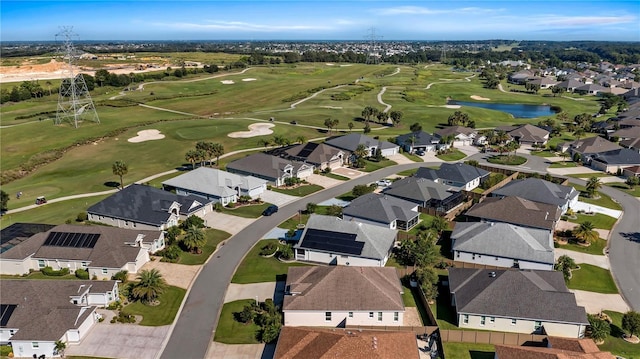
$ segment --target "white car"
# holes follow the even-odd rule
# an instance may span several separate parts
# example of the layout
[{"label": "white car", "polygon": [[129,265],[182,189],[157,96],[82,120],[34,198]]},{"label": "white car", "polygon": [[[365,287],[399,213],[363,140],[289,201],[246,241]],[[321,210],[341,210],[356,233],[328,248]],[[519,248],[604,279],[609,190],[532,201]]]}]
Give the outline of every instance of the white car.
[{"label": "white car", "polygon": [[387,187],[391,185],[393,183],[389,180],[387,179],[383,179],[376,182],[377,186],[382,187]]}]

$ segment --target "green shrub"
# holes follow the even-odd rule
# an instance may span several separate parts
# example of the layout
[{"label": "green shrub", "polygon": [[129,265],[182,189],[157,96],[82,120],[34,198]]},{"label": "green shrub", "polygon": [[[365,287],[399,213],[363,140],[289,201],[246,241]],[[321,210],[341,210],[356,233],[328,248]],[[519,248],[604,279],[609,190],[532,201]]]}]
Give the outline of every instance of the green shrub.
[{"label": "green shrub", "polygon": [[274,243],[270,243],[261,248],[261,250],[259,254],[263,256],[267,256],[273,254],[277,249],[277,245]]},{"label": "green shrub", "polygon": [[105,308],[108,310],[118,310],[122,308],[122,303],[120,301],[116,301],[110,304]]},{"label": "green shrub", "polygon": [[69,274],[70,272],[68,268],[63,268],[57,271],[52,269],[52,267],[48,266],[43,268],[42,269],[41,271],[44,275],[49,276],[65,276]]},{"label": "green shrub", "polygon": [[89,272],[85,269],[80,268],[75,271],[75,276],[80,279],[87,280],[89,279]]},{"label": "green shrub", "polygon": [[279,251],[279,258],[283,259],[284,260],[289,260],[293,258],[293,250],[291,246],[289,245],[285,245],[281,247]]},{"label": "green shrub", "polygon": [[87,212],[79,212],[76,219],[77,222],[83,222],[87,220],[88,219],[88,215]]},{"label": "green shrub", "polygon": [[116,318],[117,322],[124,323],[135,323],[136,321],[136,319],[134,315],[127,313],[121,310],[118,312],[118,316]]},{"label": "green shrub", "polygon": [[112,276],[112,280],[117,280],[123,283],[126,283],[128,279],[128,271],[126,270],[121,270]]},{"label": "green shrub", "polygon": [[161,255],[163,257],[163,261],[170,262],[175,262],[179,257],[182,251],[177,244],[172,244],[164,249],[164,250],[158,252],[157,254]]}]

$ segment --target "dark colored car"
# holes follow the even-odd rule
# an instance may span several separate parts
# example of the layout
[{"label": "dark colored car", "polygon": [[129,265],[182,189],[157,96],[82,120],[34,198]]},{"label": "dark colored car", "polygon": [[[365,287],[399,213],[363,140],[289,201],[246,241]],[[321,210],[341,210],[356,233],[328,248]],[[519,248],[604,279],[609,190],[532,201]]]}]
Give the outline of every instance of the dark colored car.
[{"label": "dark colored car", "polygon": [[265,209],[262,213],[263,216],[269,216],[277,212],[278,212],[278,206],[274,205],[271,205]]}]

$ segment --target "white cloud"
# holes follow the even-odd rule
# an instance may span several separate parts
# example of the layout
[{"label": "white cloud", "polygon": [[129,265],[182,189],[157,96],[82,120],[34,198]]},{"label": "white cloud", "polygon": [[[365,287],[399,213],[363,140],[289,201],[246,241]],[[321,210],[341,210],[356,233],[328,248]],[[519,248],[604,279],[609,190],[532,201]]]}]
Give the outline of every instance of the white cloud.
[{"label": "white cloud", "polygon": [[577,27],[590,26],[605,25],[631,23],[637,23],[637,17],[629,15],[623,16],[568,16],[546,15],[541,15],[533,18],[534,22],[540,25],[545,25],[557,27]]},{"label": "white cloud", "polygon": [[398,6],[400,7],[382,8],[371,10],[379,15],[428,15],[451,14],[481,14],[494,13],[504,11],[504,9],[495,9],[474,7],[470,7],[451,9],[435,9],[417,6]]},{"label": "white cloud", "polygon": [[332,30],[332,27],[324,25],[298,25],[294,24],[284,25],[260,24],[237,21],[222,21],[212,20],[205,23],[178,22],[164,23],[159,23],[157,22],[150,24],[155,26],[179,30],[198,31],[208,31],[212,30],[223,31],[252,32],[271,32],[294,31],[325,31]]}]

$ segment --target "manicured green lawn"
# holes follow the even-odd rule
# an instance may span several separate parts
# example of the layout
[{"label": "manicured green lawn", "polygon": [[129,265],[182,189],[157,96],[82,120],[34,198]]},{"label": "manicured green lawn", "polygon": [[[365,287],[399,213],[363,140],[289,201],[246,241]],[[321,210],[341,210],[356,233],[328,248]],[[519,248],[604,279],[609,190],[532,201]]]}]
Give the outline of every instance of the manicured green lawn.
[{"label": "manicured green lawn", "polygon": [[409,159],[414,162],[424,162],[424,160],[419,156],[405,152],[402,152],[402,156],[403,155]]},{"label": "manicured green lawn", "polygon": [[255,301],[252,299],[246,299],[230,302],[224,304],[221,311],[217,328],[215,334],[214,341],[229,344],[258,344],[257,335],[260,328],[259,326],[253,323],[245,324],[235,320],[234,313],[239,312],[247,305]]},{"label": "manicured green lawn", "polygon": [[580,268],[572,271],[572,277],[567,286],[571,289],[589,291],[607,294],[614,294],[618,293],[617,288],[609,271],[599,267],[583,263],[579,263]]},{"label": "manicured green lawn", "polygon": [[409,283],[403,283],[403,292],[402,296],[405,307],[415,307],[417,306],[416,301],[412,293],[410,286],[406,285]]},{"label": "manicured green lawn", "polygon": [[612,209],[618,210],[622,210],[622,206],[618,203],[613,201],[608,195],[602,193],[598,193],[599,198],[593,198],[589,197],[584,186],[578,185],[572,185],[576,190],[580,192],[580,196],[579,200],[582,202],[596,205]]},{"label": "manicured green lawn", "polygon": [[611,176],[610,174],[604,173],[579,173],[575,174],[570,174],[562,175],[567,177],[578,178],[587,179],[591,177],[604,178],[602,177],[609,178],[615,178],[615,176]]},{"label": "manicured green lawn", "polygon": [[251,249],[237,269],[233,277],[231,282],[241,284],[264,282],[283,281],[290,266],[305,266],[306,264],[296,262],[292,263],[285,263],[278,260],[275,256],[270,258],[264,258],[259,255],[260,250],[266,245],[270,243],[278,244],[278,240],[261,240]]},{"label": "manicured green lawn", "polygon": [[579,166],[574,162],[568,161],[557,161],[559,162],[554,162],[550,164],[548,168],[570,168]]},{"label": "manicured green lawn", "polygon": [[204,264],[209,257],[216,249],[219,243],[232,236],[230,234],[221,230],[213,229],[207,229],[204,231],[206,238],[206,242],[205,246],[201,249],[202,253],[198,254],[186,252],[181,252],[180,256],[177,263],[181,264],[190,265],[197,265]]},{"label": "manicured green lawn", "polygon": [[510,165],[521,165],[527,162],[526,158],[521,156],[505,155],[498,155],[487,158],[488,162],[493,164]]},{"label": "manicured green lawn", "polygon": [[494,346],[490,344],[468,343],[447,342],[443,343],[445,358],[466,359],[493,359],[495,355],[495,350]]},{"label": "manicured green lawn", "polygon": [[558,155],[553,151],[546,150],[542,151],[531,151],[530,154],[533,155],[540,157],[555,157]]},{"label": "manicured green lawn", "polygon": [[565,245],[559,245],[558,249],[559,248],[595,255],[604,255],[603,251],[606,246],[607,242],[606,240],[600,238],[589,246],[582,246],[578,244],[573,241],[569,241],[569,243]]},{"label": "manicured green lawn", "polygon": [[124,309],[127,313],[144,316],[143,317],[142,321],[138,324],[146,326],[158,326],[169,325],[173,322],[187,290],[173,286],[168,286],[165,292],[159,296],[160,305],[155,306],[151,306],[143,304],[140,302],[134,302],[126,306]]},{"label": "manicured green lawn", "polygon": [[570,222],[576,223],[580,223],[588,221],[592,223],[595,228],[610,230],[618,219],[599,213],[592,215],[580,214],[576,214],[577,219],[569,219]]},{"label": "manicured green lawn", "polygon": [[628,359],[636,359],[640,358],[640,344],[634,344],[626,342],[622,338],[623,331],[621,330],[622,325],[621,325],[623,313],[611,311],[604,311],[612,320],[610,336],[605,339],[605,342],[601,345],[599,347],[601,351],[608,351],[615,355],[621,356]]},{"label": "manicured green lawn", "polygon": [[333,173],[327,173],[321,175],[334,179],[343,181],[350,180],[350,178]]},{"label": "manicured green lawn", "polygon": [[27,274],[27,276],[15,275],[0,275],[0,279],[35,279],[56,280],[70,280],[79,279],[72,271],[69,275],[63,276],[48,276],[39,271],[38,271]]},{"label": "manicured green lawn", "polygon": [[99,357],[81,356],[69,356],[65,355],[65,358],[74,359],[108,359],[110,358]]},{"label": "manicured green lawn", "polygon": [[436,157],[444,161],[458,161],[468,156],[464,153],[456,149],[454,149],[450,152],[445,154],[440,155],[436,155]]},{"label": "manicured green lawn", "polygon": [[258,218],[262,216],[262,212],[271,204],[266,202],[258,205],[252,205],[242,206],[234,208],[222,207],[222,213],[233,215],[245,218]]},{"label": "manicured green lawn", "polygon": [[321,190],[324,189],[323,187],[318,185],[312,184],[305,184],[295,188],[282,188],[272,187],[271,189],[272,191],[281,193],[293,196],[297,196],[302,197]]},{"label": "manicured green lawn", "polygon": [[366,164],[364,169],[359,169],[365,172],[372,172],[382,168],[388,167],[396,164],[396,162],[386,159],[384,159],[378,162],[368,160],[364,160]]},{"label": "manicured green lawn", "polygon": [[640,186],[635,186],[634,189],[630,189],[626,184],[618,183],[609,183],[605,185],[609,186],[625,192],[635,197],[640,197]]},{"label": "manicured green lawn", "polygon": [[413,176],[416,172],[417,174],[418,169],[416,168],[417,169],[413,169],[402,171],[403,172],[398,172],[397,175],[404,176]]}]

